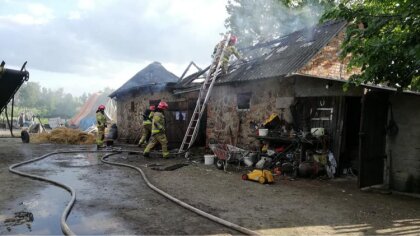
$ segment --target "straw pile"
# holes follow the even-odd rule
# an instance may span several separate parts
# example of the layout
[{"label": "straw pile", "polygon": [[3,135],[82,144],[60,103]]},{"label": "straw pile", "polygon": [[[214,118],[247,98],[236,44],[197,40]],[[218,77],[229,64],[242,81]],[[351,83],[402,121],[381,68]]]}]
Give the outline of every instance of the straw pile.
[{"label": "straw pile", "polygon": [[44,133],[36,134],[31,136],[31,143],[47,143],[68,144],[94,144],[96,139],[94,135],[86,133],[76,129],[73,129],[61,127],[59,128],[54,129],[49,133]]}]

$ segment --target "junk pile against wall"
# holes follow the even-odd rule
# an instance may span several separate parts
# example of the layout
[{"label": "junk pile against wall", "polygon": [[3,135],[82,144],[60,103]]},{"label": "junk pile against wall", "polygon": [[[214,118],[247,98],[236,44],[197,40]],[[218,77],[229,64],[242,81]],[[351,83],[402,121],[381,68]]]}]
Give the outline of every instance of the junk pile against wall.
[{"label": "junk pile against wall", "polygon": [[[251,136],[260,142],[260,147],[256,150],[246,150],[227,144],[209,144],[210,148],[216,156],[215,164],[217,168],[226,170],[229,163],[244,167],[251,170],[244,179],[253,179],[258,181],[259,173],[266,173],[260,176],[267,180],[267,173],[272,173],[278,176],[283,176],[292,179],[299,177],[304,178],[334,178],[337,167],[337,163],[332,152],[330,151],[329,137],[323,128],[314,128],[309,132],[297,132],[293,130],[292,125],[287,123],[282,117],[272,113],[270,117],[260,124],[254,123],[255,131]],[[254,170],[266,170],[270,172],[260,172]],[[265,129],[264,134],[260,133],[261,129]],[[271,183],[271,181],[260,181],[264,183]]]}]

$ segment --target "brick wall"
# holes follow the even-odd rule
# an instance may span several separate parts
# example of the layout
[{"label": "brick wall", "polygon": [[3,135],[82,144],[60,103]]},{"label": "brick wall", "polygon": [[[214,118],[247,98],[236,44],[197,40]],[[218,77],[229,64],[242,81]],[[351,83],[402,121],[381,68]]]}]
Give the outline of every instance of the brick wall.
[{"label": "brick wall", "polygon": [[352,74],[361,72],[357,69],[352,69],[351,71],[347,71],[346,66],[348,63],[349,59],[347,56],[342,62],[339,58],[340,46],[344,38],[344,32],[342,31],[336,36],[323,48],[303,67],[296,72],[305,75],[311,75],[317,77],[329,78],[338,79],[342,79],[347,80]]}]

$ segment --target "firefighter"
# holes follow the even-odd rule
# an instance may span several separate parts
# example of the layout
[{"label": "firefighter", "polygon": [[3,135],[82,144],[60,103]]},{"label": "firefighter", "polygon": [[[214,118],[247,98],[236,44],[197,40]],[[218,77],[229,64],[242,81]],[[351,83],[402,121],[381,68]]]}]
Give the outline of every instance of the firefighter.
[{"label": "firefighter", "polygon": [[[227,45],[222,59],[221,70],[222,74],[226,74],[228,69],[229,63],[230,56],[233,55],[239,60],[243,60],[241,56],[237,50],[235,46],[235,45],[237,41],[237,37],[233,35],[232,35],[229,40],[228,45]],[[213,57],[213,59],[217,52],[217,48],[220,44],[224,44],[226,42],[223,40],[217,45],[216,46],[214,49],[212,57]]]},{"label": "firefighter", "polygon": [[105,146],[103,146],[105,135],[105,128],[107,127],[106,122],[106,118],[104,113],[105,107],[104,105],[100,105],[97,110],[96,113],[96,117],[97,129],[98,129],[96,141],[97,145],[97,148],[101,148]]},{"label": "firefighter", "polygon": [[167,140],[165,132],[165,120],[163,111],[168,109],[168,105],[165,101],[161,101],[155,110],[152,121],[152,127],[151,136],[150,140],[143,153],[145,157],[149,157],[150,150],[154,148],[154,147],[158,142],[162,145],[162,150],[163,158],[168,158],[169,154],[167,146],[168,141]]},{"label": "firefighter", "polygon": [[141,138],[138,144],[138,147],[143,146],[141,145],[146,144],[151,134],[152,126],[152,121],[154,113],[155,107],[156,106],[152,105],[142,114],[143,118],[143,124],[142,122],[143,129],[143,133]]}]

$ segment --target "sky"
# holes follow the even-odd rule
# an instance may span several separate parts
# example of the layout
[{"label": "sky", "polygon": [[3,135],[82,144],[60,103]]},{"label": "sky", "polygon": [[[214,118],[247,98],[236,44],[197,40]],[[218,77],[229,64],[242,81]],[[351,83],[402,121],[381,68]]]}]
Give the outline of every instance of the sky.
[{"label": "sky", "polygon": [[179,77],[192,60],[203,69],[210,63],[213,47],[221,38],[221,34],[225,32],[224,22],[227,17],[226,6],[227,0],[0,0],[0,60],[6,61],[6,68],[19,69],[25,61],[28,61],[26,68],[30,74],[29,81],[38,82],[42,87],[54,89],[63,88],[65,92],[78,96],[87,93],[97,92],[106,87],[117,89],[139,71],[154,61],[161,62],[164,67]]}]

